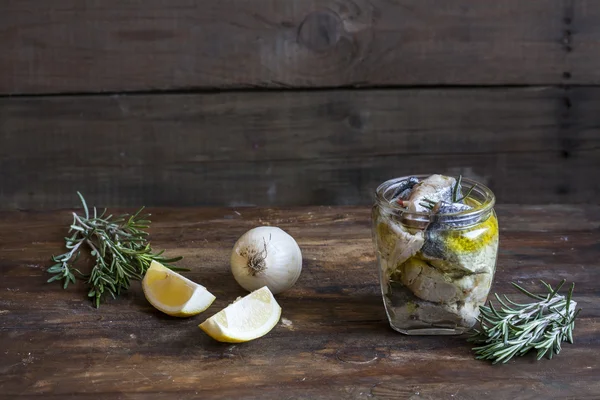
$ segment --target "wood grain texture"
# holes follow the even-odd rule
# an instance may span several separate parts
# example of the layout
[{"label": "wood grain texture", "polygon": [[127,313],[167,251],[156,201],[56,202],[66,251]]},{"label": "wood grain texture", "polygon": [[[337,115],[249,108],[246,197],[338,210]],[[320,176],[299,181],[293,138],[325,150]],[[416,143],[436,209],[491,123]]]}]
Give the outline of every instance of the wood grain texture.
[{"label": "wood grain texture", "polygon": [[[496,399],[531,399],[598,398],[600,391],[597,375],[600,364],[600,294],[596,283],[600,280],[600,206],[533,206],[507,205],[498,207],[501,245],[495,282],[492,290],[520,299],[508,282],[516,281],[533,291],[541,291],[540,278],[553,284],[564,278],[576,282],[575,298],[583,310],[576,325],[574,345],[565,345],[557,359],[536,361],[530,355],[510,361],[507,365],[495,366],[475,360],[464,337],[408,337],[389,329],[381,300],[370,233],[370,207],[315,207],[280,209],[226,208],[152,209],[151,240],[155,247],[186,256],[180,264],[191,269],[187,276],[207,286],[218,298],[208,311],[191,319],[168,318],[152,308],[146,301],[138,284],[122,297],[93,309],[85,298],[86,291],[80,284],[64,292],[59,285],[45,284],[49,256],[62,250],[62,238],[70,218],[69,210],[50,212],[0,212],[0,344],[0,398],[78,398],[145,399],[149,398],[258,399],[437,399],[472,400],[487,396]],[[303,250],[304,269],[295,287],[277,297],[285,317],[266,337],[245,344],[229,345],[215,342],[198,329],[196,325],[244,292],[231,277],[228,264],[229,252],[238,236],[255,225],[278,225],[294,236]]]},{"label": "wood grain texture", "polygon": [[[100,2],[93,0],[1,0],[0,5],[0,94],[126,91],[181,89],[259,87],[319,87],[401,85],[553,84],[598,82],[600,61],[596,55],[600,40],[593,17],[600,11],[598,2],[581,0],[563,1],[552,0],[485,2],[474,0],[369,1],[303,0],[204,1],[178,0],[107,0]],[[585,29],[580,39],[577,23],[581,19]]]},{"label": "wood grain texture", "polygon": [[418,173],[462,174],[488,184],[501,202],[540,203],[567,203],[596,202],[600,186],[594,175],[600,166],[600,138],[596,113],[600,89],[574,88],[568,91],[569,107],[565,106],[566,90],[555,88],[382,90],[265,93],[231,93],[195,95],[78,96],[0,99],[0,209],[73,207],[79,204],[75,192],[80,189],[94,204],[110,206],[285,205],[370,204],[375,187],[387,178]]},{"label": "wood grain texture", "polygon": [[571,80],[579,83],[583,81],[589,84],[600,84],[600,77],[594,73],[598,71],[594,61],[590,62],[590,54],[598,54],[600,43],[596,42],[600,36],[600,26],[597,19],[600,18],[600,5],[596,2],[592,0],[581,0],[572,2],[565,2],[566,10],[562,40],[563,47],[566,51],[565,62],[565,71],[569,71],[569,76],[567,80]]}]

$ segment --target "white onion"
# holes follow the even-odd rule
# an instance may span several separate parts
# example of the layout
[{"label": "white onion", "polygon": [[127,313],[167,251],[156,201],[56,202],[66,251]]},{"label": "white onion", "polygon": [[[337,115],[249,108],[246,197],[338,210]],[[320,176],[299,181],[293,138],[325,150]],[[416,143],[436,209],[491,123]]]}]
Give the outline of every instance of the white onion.
[{"label": "white onion", "polygon": [[299,247],[294,238],[278,227],[265,226],[253,228],[240,237],[234,246],[231,257],[231,269],[235,279],[243,288],[249,291],[254,291],[266,285],[274,295],[292,287],[299,277],[302,267],[302,255]]}]

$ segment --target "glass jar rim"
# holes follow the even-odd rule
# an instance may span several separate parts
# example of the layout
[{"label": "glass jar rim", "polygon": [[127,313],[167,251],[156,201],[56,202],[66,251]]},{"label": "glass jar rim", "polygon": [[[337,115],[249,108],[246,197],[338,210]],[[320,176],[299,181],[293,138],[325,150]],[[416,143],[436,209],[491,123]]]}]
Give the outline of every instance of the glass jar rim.
[{"label": "glass jar rim", "polygon": [[475,180],[468,178],[461,177],[461,185],[465,183],[469,190],[473,187],[473,192],[485,200],[478,206],[468,210],[450,213],[439,213],[433,214],[426,212],[416,212],[408,210],[397,203],[388,200],[385,195],[391,188],[402,182],[414,177],[420,181],[432,175],[422,174],[419,175],[411,175],[389,179],[378,186],[375,193],[377,204],[391,211],[399,212],[408,215],[415,219],[430,220],[432,216],[448,218],[455,221],[462,220],[467,220],[478,217],[486,213],[491,211],[495,204],[495,195],[488,187]]}]

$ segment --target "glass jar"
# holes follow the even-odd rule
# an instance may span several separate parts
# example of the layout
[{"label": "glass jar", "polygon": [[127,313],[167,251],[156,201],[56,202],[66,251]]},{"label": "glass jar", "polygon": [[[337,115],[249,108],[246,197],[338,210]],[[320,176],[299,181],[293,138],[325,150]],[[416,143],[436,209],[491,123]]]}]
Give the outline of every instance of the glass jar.
[{"label": "glass jar", "polygon": [[494,209],[495,197],[491,190],[479,183],[469,179],[462,179],[461,183],[464,193],[471,192],[464,202],[473,208],[462,212],[446,213],[410,212],[392,198],[402,185],[415,177],[421,181],[428,176],[413,176],[392,179],[381,184],[376,191],[376,202],[372,210],[372,229],[378,264],[380,284],[386,312],[392,328],[402,333],[412,335],[444,335],[461,334],[473,327],[479,315],[479,306],[485,303],[491,287],[496,267],[498,244],[498,223]]}]

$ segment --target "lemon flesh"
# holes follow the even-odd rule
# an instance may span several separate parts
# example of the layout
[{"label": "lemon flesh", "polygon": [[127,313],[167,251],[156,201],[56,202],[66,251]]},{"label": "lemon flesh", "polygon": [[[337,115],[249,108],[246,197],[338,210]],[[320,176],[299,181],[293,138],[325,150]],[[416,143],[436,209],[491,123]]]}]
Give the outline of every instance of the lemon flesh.
[{"label": "lemon flesh", "polygon": [[201,329],[214,339],[221,342],[237,343],[250,341],[265,335],[273,329],[279,320],[281,315],[281,309],[270,290],[264,286],[231,304],[199,325],[200,330]]},{"label": "lemon flesh", "polygon": [[153,260],[142,281],[142,286],[146,299],[157,309],[171,316],[184,317],[196,315],[206,310],[213,302],[216,298],[206,288],[165,267]]}]

